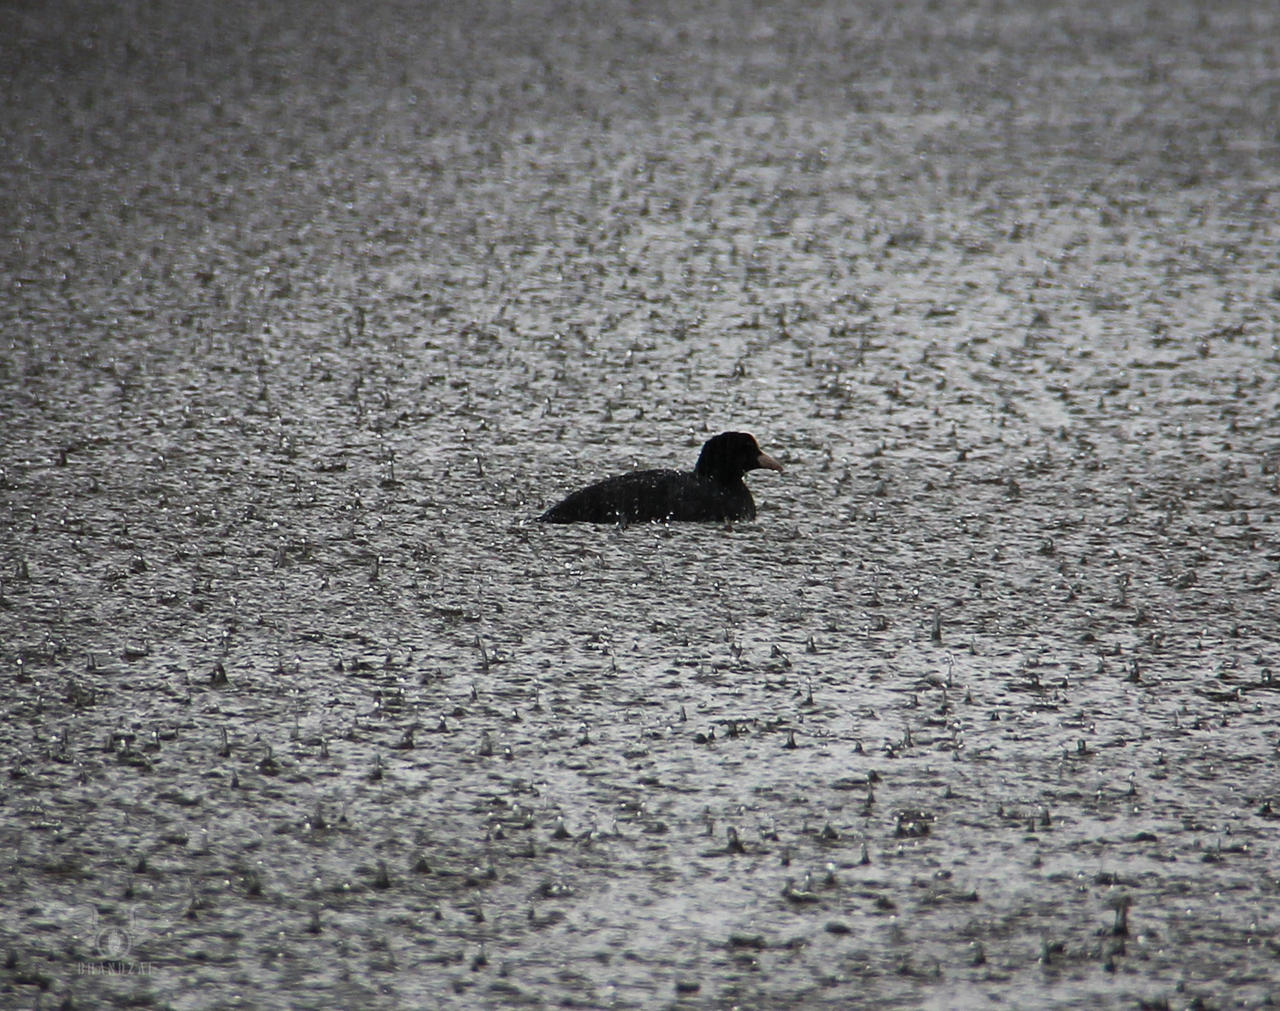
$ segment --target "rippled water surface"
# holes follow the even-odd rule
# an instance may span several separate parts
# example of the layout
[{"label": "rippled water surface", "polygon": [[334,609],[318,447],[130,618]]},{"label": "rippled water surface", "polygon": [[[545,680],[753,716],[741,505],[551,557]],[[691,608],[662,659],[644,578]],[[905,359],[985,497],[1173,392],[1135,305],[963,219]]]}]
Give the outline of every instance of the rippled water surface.
[{"label": "rippled water surface", "polygon": [[[1280,353],[1277,348],[1277,14],[1257,5],[922,4],[505,5],[468,13],[404,4],[222,5],[202,15],[175,4],[34,6],[4,14],[3,265],[0,458],[0,830],[4,832],[0,999],[6,1006],[1257,1007],[1280,998],[1278,821]],[[576,485],[635,467],[691,467],[704,438],[725,429],[750,430],[787,471],[749,476],[760,518],[737,526],[542,527],[533,517]]]}]

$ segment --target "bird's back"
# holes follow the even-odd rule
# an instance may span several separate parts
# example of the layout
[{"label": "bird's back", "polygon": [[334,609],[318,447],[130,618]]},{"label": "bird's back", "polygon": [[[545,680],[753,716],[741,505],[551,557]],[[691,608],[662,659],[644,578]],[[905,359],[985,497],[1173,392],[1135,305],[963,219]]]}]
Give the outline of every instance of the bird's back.
[{"label": "bird's back", "polygon": [[553,523],[591,522],[602,523],[628,523],[658,521],[704,521],[749,520],[755,518],[755,505],[743,481],[722,482],[675,470],[646,470],[621,475],[598,482],[571,494],[542,515],[541,521]]}]

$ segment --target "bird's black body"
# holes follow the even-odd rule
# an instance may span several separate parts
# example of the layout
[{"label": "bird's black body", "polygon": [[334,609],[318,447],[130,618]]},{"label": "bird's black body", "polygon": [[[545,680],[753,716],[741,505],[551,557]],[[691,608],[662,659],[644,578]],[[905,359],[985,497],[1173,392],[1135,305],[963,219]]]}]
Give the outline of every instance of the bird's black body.
[{"label": "bird's black body", "polygon": [[761,451],[751,434],[728,432],[714,437],[704,445],[694,471],[644,470],[612,477],[576,491],[539,517],[545,523],[587,522],[612,523],[749,520],[757,516],[754,502],[742,476],[748,471],[761,468],[782,471],[780,463]]}]

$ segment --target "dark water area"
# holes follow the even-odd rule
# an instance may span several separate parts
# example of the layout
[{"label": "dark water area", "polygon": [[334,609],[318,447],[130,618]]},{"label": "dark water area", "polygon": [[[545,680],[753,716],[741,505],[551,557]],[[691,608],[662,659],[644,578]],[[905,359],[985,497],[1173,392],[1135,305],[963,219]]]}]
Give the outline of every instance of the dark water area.
[{"label": "dark water area", "polygon": [[[8,237],[0,267],[0,833],[0,1004],[6,1007],[1263,1007],[1280,998],[1280,537],[1280,308],[1278,12],[1257,3],[973,3],[954,4],[219,4],[30,4],[0,12],[0,220]],[[535,518],[574,487],[633,468],[690,468],[708,436],[748,430],[786,469],[747,476],[759,513],[752,523],[545,526]]]}]

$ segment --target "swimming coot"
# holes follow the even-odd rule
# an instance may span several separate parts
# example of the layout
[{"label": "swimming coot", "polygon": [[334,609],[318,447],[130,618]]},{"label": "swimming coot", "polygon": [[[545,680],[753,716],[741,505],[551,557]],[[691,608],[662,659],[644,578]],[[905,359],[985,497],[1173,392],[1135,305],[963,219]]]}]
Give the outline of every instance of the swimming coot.
[{"label": "swimming coot", "polygon": [[589,522],[602,523],[661,521],[718,521],[755,519],[757,509],[742,476],[750,470],[763,468],[781,472],[783,468],[776,460],[762,451],[752,435],[738,432],[726,432],[706,441],[693,472],[669,470],[644,470],[612,477],[576,491],[545,512],[539,519],[551,523]]}]

